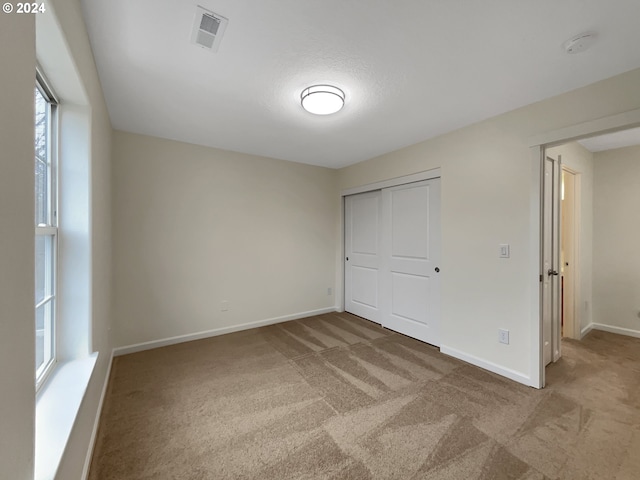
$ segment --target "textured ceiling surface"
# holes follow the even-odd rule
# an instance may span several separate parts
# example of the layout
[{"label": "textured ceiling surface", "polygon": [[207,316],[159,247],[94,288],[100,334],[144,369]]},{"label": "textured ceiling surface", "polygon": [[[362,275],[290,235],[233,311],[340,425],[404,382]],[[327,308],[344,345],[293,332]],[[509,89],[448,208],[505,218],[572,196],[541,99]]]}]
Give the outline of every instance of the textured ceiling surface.
[{"label": "textured ceiling surface", "polygon": [[[336,168],[361,161],[635,68],[640,67],[640,0],[546,0],[524,1],[502,0],[259,0],[82,0],[85,18],[111,118],[116,129],[253,154]],[[217,54],[189,43],[197,4],[230,19]],[[346,92],[346,105],[339,113],[329,116],[313,116],[300,107],[300,93],[306,86],[328,82]],[[596,43],[586,52],[568,56],[561,47],[564,41],[587,30],[597,32]]]}]

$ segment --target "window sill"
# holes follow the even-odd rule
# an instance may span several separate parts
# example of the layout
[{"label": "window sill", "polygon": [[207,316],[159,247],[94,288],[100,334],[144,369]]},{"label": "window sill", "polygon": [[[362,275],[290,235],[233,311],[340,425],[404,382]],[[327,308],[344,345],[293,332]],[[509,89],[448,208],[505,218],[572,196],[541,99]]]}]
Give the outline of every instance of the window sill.
[{"label": "window sill", "polygon": [[95,353],[87,357],[59,364],[54,369],[46,383],[38,394],[36,402],[35,455],[35,480],[53,480],[57,471],[83,398],[87,389],[98,355]]}]

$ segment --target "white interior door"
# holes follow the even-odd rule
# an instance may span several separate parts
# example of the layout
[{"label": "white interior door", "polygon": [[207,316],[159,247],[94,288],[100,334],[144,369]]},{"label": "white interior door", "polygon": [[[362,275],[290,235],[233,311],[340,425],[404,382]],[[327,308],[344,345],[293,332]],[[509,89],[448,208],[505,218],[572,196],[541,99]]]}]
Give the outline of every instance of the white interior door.
[{"label": "white interior door", "polygon": [[383,252],[382,265],[383,269],[381,290],[382,300],[382,323],[385,327],[437,346],[440,346],[440,279],[439,275],[441,250],[440,213],[440,178],[384,189],[382,194],[383,216]]},{"label": "white interior door", "polygon": [[382,227],[381,220],[382,210],[381,203],[382,195],[380,190],[351,196],[345,197],[345,310],[359,316],[376,322],[381,323],[379,289],[380,291],[380,249]]},{"label": "white interior door", "polygon": [[559,233],[560,195],[560,170],[561,160],[546,156],[544,163],[543,190],[543,237],[542,294],[543,324],[543,357],[545,365],[560,358],[560,290],[559,263],[560,237]]}]

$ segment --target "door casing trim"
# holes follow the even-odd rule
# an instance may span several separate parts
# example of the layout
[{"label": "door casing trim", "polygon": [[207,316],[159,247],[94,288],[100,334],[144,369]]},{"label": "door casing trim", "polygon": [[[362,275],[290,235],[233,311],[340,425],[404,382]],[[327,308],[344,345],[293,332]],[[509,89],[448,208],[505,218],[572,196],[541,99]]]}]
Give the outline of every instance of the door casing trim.
[{"label": "door casing trim", "polygon": [[341,192],[342,197],[392,187],[441,177],[441,168],[436,168],[408,175],[393,178],[386,180],[346,189]]}]

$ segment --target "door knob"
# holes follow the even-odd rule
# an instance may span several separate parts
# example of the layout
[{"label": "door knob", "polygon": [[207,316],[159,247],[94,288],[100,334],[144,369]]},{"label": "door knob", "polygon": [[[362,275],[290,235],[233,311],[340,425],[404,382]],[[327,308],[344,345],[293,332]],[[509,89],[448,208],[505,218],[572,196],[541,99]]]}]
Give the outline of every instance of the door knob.
[{"label": "door knob", "polygon": [[440,272],[440,268],[439,267],[435,267],[435,271],[436,273]]},{"label": "door knob", "polygon": [[557,276],[560,274],[556,271],[551,269],[549,269],[547,273],[548,275],[549,276],[553,276],[551,275]]},{"label": "door knob", "polygon": [[346,261],[349,261],[349,257],[346,257]]}]

